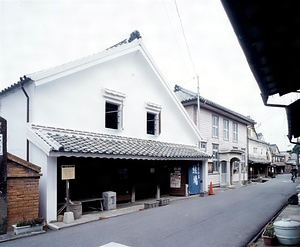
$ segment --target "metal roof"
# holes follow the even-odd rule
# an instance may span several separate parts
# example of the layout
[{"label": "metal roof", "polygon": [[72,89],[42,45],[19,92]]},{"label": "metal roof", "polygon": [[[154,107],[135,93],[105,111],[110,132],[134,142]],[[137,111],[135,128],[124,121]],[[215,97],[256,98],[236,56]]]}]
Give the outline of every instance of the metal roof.
[{"label": "metal roof", "polygon": [[46,144],[49,149],[49,156],[75,156],[92,157],[109,158],[132,159],[155,160],[201,160],[210,158],[211,157],[195,146],[163,142],[145,139],[141,139],[115,135],[111,135],[98,133],[57,128],[31,124],[29,128],[36,136]]},{"label": "metal roof", "polygon": [[[243,115],[229,109],[216,103],[201,96],[200,97],[200,105],[203,107],[210,106],[214,108],[215,109],[219,109],[225,116],[225,114],[229,114],[239,119],[239,121],[244,123],[248,125],[251,124],[255,124],[255,121],[249,117],[247,117]],[[175,87],[174,91],[179,100],[184,104],[188,102],[193,102],[193,103],[197,102],[198,95],[196,93],[177,85],[175,85]]]}]

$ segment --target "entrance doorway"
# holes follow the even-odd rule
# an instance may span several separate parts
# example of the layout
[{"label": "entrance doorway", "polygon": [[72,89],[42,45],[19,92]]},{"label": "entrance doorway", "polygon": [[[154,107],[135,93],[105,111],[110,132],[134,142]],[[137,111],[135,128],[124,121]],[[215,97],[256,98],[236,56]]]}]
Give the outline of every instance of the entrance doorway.
[{"label": "entrance doorway", "polygon": [[198,163],[196,164],[190,165],[188,171],[188,177],[189,185],[188,183],[189,189],[189,193],[191,194],[195,194],[200,193],[201,189],[200,183],[201,185],[201,179],[200,164]]},{"label": "entrance doorway", "polygon": [[222,161],[221,164],[221,175],[220,186],[226,186],[227,184],[227,163],[226,161]]}]

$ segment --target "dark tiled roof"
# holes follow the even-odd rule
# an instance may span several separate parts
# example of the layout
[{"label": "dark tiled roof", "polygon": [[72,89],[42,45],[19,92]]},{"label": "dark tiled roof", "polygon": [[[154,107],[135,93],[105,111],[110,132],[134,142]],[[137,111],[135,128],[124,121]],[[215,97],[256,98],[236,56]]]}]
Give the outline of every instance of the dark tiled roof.
[{"label": "dark tiled roof", "polygon": [[271,164],[271,162],[266,159],[260,158],[249,158],[248,162],[252,164]]},{"label": "dark tiled roof", "polygon": [[7,153],[7,158],[8,162],[11,161],[16,163],[22,166],[39,174],[38,176],[39,176],[43,175],[41,173],[40,175],[41,167],[38,166],[33,164],[18,157],[10,153]]},{"label": "dark tiled roof", "polygon": [[[237,117],[249,123],[250,124],[255,124],[255,121],[249,117],[247,117],[243,115],[231,110],[216,103],[200,96],[200,103],[203,104],[209,105],[215,108],[219,109],[224,112],[228,113]],[[175,85],[175,87],[174,91],[177,97],[183,104],[189,102],[197,102],[197,97],[198,97],[197,93],[191,91],[183,88],[177,85]]]},{"label": "dark tiled roof", "polygon": [[126,137],[121,136],[96,133],[55,128],[36,125],[31,125],[32,131],[49,146],[52,154],[60,156],[69,155],[91,157],[89,156],[98,157],[115,158],[138,159],[176,160],[193,160],[206,159],[210,157],[195,146],[170,143]]}]

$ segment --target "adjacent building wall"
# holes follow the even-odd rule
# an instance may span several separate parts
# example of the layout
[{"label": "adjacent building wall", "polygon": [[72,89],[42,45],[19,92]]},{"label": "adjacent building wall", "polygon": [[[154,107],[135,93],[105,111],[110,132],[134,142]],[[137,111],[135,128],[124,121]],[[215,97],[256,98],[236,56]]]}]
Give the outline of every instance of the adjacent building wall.
[{"label": "adjacent building wall", "polygon": [[20,163],[13,161],[8,156],[7,169],[7,221],[8,231],[12,230],[12,225],[20,221],[24,218],[30,219],[31,218],[35,218],[39,216],[39,185],[40,173],[36,170],[32,170],[30,167],[31,164],[23,160],[19,159]]}]

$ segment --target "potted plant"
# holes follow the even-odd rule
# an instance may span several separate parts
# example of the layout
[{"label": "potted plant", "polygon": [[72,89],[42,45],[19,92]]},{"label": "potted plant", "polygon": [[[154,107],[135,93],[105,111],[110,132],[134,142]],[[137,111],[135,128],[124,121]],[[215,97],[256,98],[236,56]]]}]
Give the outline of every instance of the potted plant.
[{"label": "potted plant", "polygon": [[274,228],[273,223],[269,223],[265,228],[262,234],[262,237],[264,241],[264,244],[270,246],[274,244],[275,244],[275,239],[276,237]]},{"label": "potted plant", "polygon": [[17,224],[13,225],[14,233],[17,235],[25,233],[28,233],[42,230],[44,225],[44,219],[39,217],[35,218],[28,219],[24,217],[23,218],[21,221],[17,222]]}]

